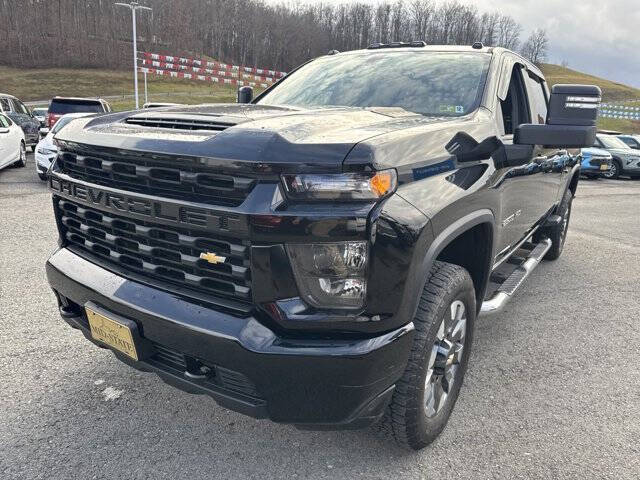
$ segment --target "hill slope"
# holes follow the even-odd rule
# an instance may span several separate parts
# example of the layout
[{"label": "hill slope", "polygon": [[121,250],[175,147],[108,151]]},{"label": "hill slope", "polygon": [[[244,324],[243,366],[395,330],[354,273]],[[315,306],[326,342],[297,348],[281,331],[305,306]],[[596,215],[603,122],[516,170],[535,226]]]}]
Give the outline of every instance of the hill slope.
[{"label": "hill slope", "polygon": [[[26,102],[49,99],[57,95],[63,96],[102,97],[131,95],[133,91],[133,74],[129,71],[120,71],[89,69],[18,69],[0,66],[0,92],[14,95]],[[224,102],[235,100],[235,88],[204,82],[148,75],[148,91],[153,101],[169,101],[179,103]],[[120,101],[108,99],[115,109],[132,108],[133,99]],[[139,92],[141,101],[144,97],[143,74],[139,74]]]},{"label": "hill slope", "polygon": [[560,66],[551,64],[542,64],[541,68],[547,80],[551,85],[561,83],[574,84],[572,83],[597,85],[602,89],[604,102],[615,102],[635,100],[640,99],[640,89],[639,89],[591,75]]}]

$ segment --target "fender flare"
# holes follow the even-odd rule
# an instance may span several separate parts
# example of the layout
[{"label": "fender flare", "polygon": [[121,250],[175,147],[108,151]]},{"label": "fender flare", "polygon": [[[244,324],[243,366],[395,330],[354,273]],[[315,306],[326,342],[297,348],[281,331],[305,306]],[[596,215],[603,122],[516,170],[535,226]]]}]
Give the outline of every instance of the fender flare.
[{"label": "fender flare", "polygon": [[[488,224],[491,228],[491,233],[490,238],[491,244],[488,249],[489,254],[486,260],[489,263],[483,283],[479,290],[482,296],[486,288],[488,278],[491,271],[492,261],[494,257],[495,237],[495,216],[491,210],[487,209],[480,209],[467,214],[452,223],[440,232],[431,243],[425,254],[418,271],[416,280],[413,288],[415,289],[413,297],[416,299],[411,318],[415,317],[421,293],[429,278],[429,274],[432,267],[439,254],[456,238],[467,231],[481,224]],[[481,308],[481,297],[476,306],[477,312]]]}]

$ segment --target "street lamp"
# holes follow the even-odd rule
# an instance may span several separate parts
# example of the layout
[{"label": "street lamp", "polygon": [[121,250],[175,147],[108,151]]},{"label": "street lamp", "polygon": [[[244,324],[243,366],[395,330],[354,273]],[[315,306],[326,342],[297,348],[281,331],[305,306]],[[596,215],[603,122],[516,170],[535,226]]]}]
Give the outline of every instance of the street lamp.
[{"label": "street lamp", "polygon": [[115,5],[120,6],[126,7],[130,9],[132,13],[133,35],[133,49],[134,71],[134,85],[135,101],[136,109],[139,109],[138,91],[137,62],[137,45],[136,22],[136,10],[145,10],[152,11],[152,9],[148,7],[140,5],[135,1],[131,1],[129,4],[125,3],[115,3]]}]

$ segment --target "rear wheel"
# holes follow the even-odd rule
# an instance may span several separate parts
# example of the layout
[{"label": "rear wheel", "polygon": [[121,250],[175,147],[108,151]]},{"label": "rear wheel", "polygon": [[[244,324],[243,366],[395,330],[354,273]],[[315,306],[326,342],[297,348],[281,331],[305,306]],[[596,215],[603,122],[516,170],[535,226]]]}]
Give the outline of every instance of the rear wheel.
[{"label": "rear wheel", "polygon": [[26,148],[24,142],[20,142],[20,153],[19,160],[14,164],[18,167],[24,167],[26,164]]},{"label": "rear wheel", "polygon": [[402,446],[415,450],[423,448],[437,438],[446,425],[458,396],[467,366],[472,342],[474,322],[476,313],[475,290],[469,273],[463,268],[452,264],[436,261],[431,269],[429,279],[423,290],[414,320],[415,336],[407,367],[402,377],[398,382],[391,401],[379,426],[380,430],[390,435]]},{"label": "rear wheel", "polygon": [[562,253],[568,230],[570,220],[573,197],[573,192],[569,189],[567,189],[559,206],[557,213],[561,218],[561,222],[557,225],[550,227],[543,232],[552,242],[552,246],[544,257],[547,260],[556,260]]}]

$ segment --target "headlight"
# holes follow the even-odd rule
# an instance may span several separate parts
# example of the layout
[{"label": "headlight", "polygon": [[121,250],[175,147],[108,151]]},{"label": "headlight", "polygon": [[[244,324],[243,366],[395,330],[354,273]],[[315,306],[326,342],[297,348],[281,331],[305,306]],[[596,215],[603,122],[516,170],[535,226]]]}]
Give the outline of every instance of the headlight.
[{"label": "headlight", "polygon": [[283,175],[282,179],[287,196],[295,200],[376,200],[386,196],[395,190],[397,182],[397,177],[394,169],[375,172],[360,173],[326,174],[299,174]]},{"label": "headlight", "polygon": [[39,147],[37,150],[38,153],[44,155],[48,155],[57,153],[57,149],[53,148],[51,148]]},{"label": "headlight", "polygon": [[292,264],[297,285],[303,299],[315,307],[328,308],[357,308],[363,306],[366,290],[366,271],[368,256],[368,242],[341,242],[339,243],[305,244],[287,244],[287,250]]}]

